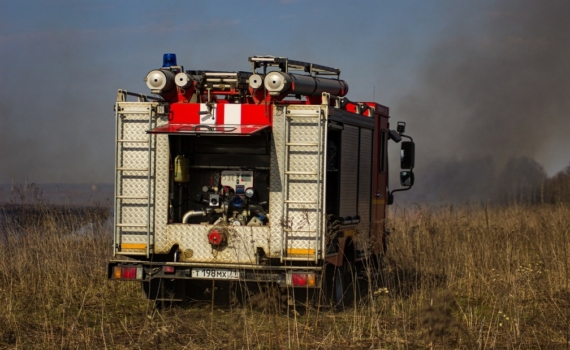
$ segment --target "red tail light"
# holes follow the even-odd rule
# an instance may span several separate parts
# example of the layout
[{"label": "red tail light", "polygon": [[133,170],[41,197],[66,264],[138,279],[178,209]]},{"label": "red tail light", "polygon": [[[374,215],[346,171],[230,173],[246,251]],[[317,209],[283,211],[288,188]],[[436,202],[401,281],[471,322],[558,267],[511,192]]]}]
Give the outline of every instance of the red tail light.
[{"label": "red tail light", "polygon": [[307,275],[305,274],[293,274],[292,277],[292,284],[295,286],[305,286],[307,283]]},{"label": "red tail light", "polygon": [[288,279],[287,281],[288,285],[291,285],[295,287],[316,287],[317,285],[317,281],[316,274],[312,273],[290,273],[292,274],[288,274]]},{"label": "red tail light", "polygon": [[114,266],[112,272],[112,279],[122,279],[143,280],[143,270],[142,266]]},{"label": "red tail light", "polygon": [[125,279],[136,279],[136,275],[137,269],[136,267],[122,267],[122,278]]},{"label": "red tail light", "polygon": [[163,266],[162,269],[164,273],[174,273],[175,271],[175,267],[173,266]]}]

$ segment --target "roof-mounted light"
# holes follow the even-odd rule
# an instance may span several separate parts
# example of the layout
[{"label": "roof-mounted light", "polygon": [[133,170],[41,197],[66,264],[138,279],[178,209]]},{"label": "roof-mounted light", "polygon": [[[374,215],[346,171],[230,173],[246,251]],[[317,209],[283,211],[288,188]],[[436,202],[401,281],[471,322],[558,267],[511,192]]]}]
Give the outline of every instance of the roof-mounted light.
[{"label": "roof-mounted light", "polygon": [[177,66],[177,63],[176,54],[172,53],[165,53],[163,56],[163,63],[162,67],[165,68],[173,66]]}]

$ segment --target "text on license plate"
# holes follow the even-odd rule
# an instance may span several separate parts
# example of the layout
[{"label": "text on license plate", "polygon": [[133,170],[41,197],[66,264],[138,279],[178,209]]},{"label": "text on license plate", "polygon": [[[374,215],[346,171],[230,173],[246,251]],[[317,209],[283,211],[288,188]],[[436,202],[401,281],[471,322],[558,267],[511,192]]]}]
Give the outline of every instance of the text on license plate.
[{"label": "text on license plate", "polygon": [[192,269],[192,277],[197,278],[222,279],[239,279],[239,271],[235,270],[223,269],[199,268],[197,269]]}]

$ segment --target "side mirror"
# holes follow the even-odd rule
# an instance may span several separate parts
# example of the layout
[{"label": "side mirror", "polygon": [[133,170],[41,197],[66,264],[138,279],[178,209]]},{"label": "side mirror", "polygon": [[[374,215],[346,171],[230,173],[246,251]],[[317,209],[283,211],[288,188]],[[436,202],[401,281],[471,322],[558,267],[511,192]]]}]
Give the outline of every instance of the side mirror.
[{"label": "side mirror", "polygon": [[390,139],[397,143],[401,142],[402,138],[397,132],[393,130],[389,130],[388,134]]},{"label": "side mirror", "polygon": [[400,182],[401,186],[412,187],[414,183],[414,173],[411,171],[401,171],[400,174]]},{"label": "side mirror", "polygon": [[400,153],[401,158],[401,163],[400,167],[403,169],[413,169],[414,165],[415,157],[415,146],[414,142],[410,141],[406,141],[401,143],[401,155]]},{"label": "side mirror", "polygon": [[397,125],[397,131],[399,134],[403,134],[405,131],[406,123],[404,122],[398,122]]}]

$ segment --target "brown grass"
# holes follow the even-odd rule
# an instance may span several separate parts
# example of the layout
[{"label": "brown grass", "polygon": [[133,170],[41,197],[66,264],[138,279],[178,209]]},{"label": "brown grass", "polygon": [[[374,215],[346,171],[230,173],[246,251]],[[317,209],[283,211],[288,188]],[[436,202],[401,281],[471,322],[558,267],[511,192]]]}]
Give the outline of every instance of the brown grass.
[{"label": "brown grass", "polygon": [[372,293],[355,307],[343,312],[310,309],[287,315],[255,310],[248,306],[237,308],[215,304],[197,302],[161,309],[141,298],[137,283],[107,281],[106,265],[111,253],[111,228],[105,224],[105,210],[73,211],[39,205],[28,206],[30,220],[9,221],[0,225],[0,348],[15,349],[281,349],[289,348],[417,349],[536,349],[567,348],[570,307],[568,259],[570,217],[567,206],[545,204],[533,206],[478,206],[429,208],[425,207],[392,208],[390,247],[385,262],[385,288]]}]

